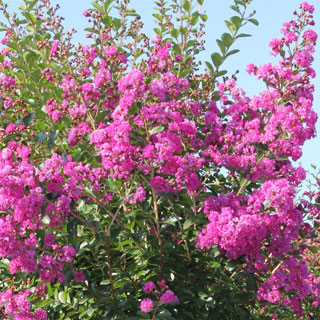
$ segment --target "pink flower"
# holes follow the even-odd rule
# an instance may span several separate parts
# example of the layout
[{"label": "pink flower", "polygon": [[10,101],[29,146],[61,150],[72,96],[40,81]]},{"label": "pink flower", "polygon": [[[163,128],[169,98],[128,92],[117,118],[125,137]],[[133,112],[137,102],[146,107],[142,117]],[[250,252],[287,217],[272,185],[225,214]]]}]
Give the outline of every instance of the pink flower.
[{"label": "pink flower", "polygon": [[8,134],[12,134],[14,131],[16,126],[14,126],[16,125],[12,123],[10,124],[6,127],[5,133],[6,132]]},{"label": "pink flower", "polygon": [[51,48],[50,53],[53,57],[54,56],[56,55],[58,51],[58,47],[59,45],[57,41],[53,41],[51,45]]},{"label": "pink flower", "polygon": [[315,44],[317,40],[318,36],[316,32],[311,29],[308,29],[308,30],[304,32],[303,37],[308,40],[313,44]]},{"label": "pink flower", "polygon": [[116,56],[117,54],[118,53],[116,48],[112,45],[111,46],[105,49],[105,55],[109,56],[110,57]]},{"label": "pink flower", "polygon": [[143,202],[146,198],[146,193],[143,187],[139,186],[141,187],[138,187],[135,193],[129,195],[129,197],[125,198],[125,202],[126,201],[131,204],[136,204],[138,202]]},{"label": "pink flower", "polygon": [[165,287],[166,287],[166,282],[163,280],[162,279],[159,283],[160,286]]},{"label": "pink flower", "polygon": [[179,301],[178,297],[175,295],[173,291],[169,290],[165,291],[162,295],[161,294],[160,301],[167,304],[170,303],[175,303]]},{"label": "pink flower", "polygon": [[149,312],[154,306],[152,299],[148,298],[146,298],[142,300],[140,306],[141,311],[145,312]]},{"label": "pink flower", "polygon": [[55,237],[57,237],[53,234],[47,233],[49,234],[45,234],[44,239],[44,245],[46,249],[47,249],[51,248],[52,244],[53,246],[55,242]]},{"label": "pink flower", "polygon": [[76,252],[74,248],[70,246],[64,246],[62,249],[63,257],[63,261],[65,261],[69,262],[69,263],[73,261],[74,257],[76,254]]},{"label": "pink flower", "polygon": [[314,11],[314,6],[309,4],[308,2],[304,2],[300,4],[299,8],[301,8],[307,12],[311,13],[311,15]]},{"label": "pink flower", "polygon": [[35,289],[35,295],[38,297],[43,297],[43,299],[46,295],[48,291],[48,287],[44,284],[41,284],[40,286]]},{"label": "pink flower", "polygon": [[43,309],[39,309],[35,311],[33,315],[33,318],[37,320],[43,320],[47,319],[47,314],[45,310]]},{"label": "pink flower", "polygon": [[58,122],[59,119],[61,114],[59,111],[55,110],[54,110],[51,115],[52,118],[54,122]]},{"label": "pink flower", "polygon": [[87,82],[83,84],[81,88],[83,92],[92,92],[93,90],[93,85],[89,82]]},{"label": "pink flower", "polygon": [[83,271],[81,270],[79,271],[74,273],[74,281],[77,282],[81,282],[85,281],[85,277]]},{"label": "pink flower", "polygon": [[147,293],[151,293],[156,287],[154,283],[151,281],[147,281],[149,282],[146,282],[143,288],[143,291]]}]

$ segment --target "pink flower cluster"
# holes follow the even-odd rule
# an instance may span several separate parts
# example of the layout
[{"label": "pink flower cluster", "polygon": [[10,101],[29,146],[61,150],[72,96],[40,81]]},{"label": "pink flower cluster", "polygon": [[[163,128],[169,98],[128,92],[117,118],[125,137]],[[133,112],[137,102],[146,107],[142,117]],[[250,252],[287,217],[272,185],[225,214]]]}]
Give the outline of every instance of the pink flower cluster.
[{"label": "pink flower cluster", "polygon": [[43,320],[47,319],[47,315],[46,311],[42,309],[38,309],[31,313],[31,304],[28,298],[30,294],[29,290],[19,292],[15,294],[11,288],[0,294],[0,305],[4,305],[5,309],[5,313],[12,317],[9,319],[20,320]]},{"label": "pink flower cluster", "polygon": [[[296,260],[295,258],[291,257],[283,263],[279,269],[273,273],[269,279],[258,289],[258,298],[273,303],[284,304],[285,306],[289,306],[296,312],[299,317],[303,317],[303,310],[301,306],[301,301],[310,293],[309,276],[307,265]],[[288,292],[294,292],[294,295],[289,295]]]},{"label": "pink flower cluster", "polygon": [[[73,247],[57,243],[54,234],[47,233],[44,238],[44,247],[41,246],[41,239],[37,236],[37,231],[41,231],[48,227],[54,230],[57,226],[64,225],[65,219],[70,213],[70,207],[71,199],[79,199],[79,190],[82,190],[84,175],[90,172],[92,183],[97,180],[88,169],[80,164],[71,161],[71,157],[66,162],[59,156],[55,154],[49,159],[47,159],[41,168],[36,168],[29,162],[30,150],[22,144],[10,140],[7,147],[0,151],[0,210],[5,213],[0,219],[0,258],[10,260],[9,270],[12,274],[21,273],[34,274],[39,272],[39,280],[44,283],[64,282],[65,278],[63,271],[65,265],[73,262],[76,252]],[[14,295],[12,288],[1,294],[1,301],[5,306],[5,312],[10,315],[14,315],[14,319],[46,319],[46,312],[41,309],[31,312],[31,305],[28,299],[32,294],[27,290]],[[46,202],[47,206],[45,214],[49,217],[49,224],[44,223],[42,208]],[[83,281],[84,277],[82,272],[75,272],[75,281]],[[55,194],[57,199],[50,199],[49,194]],[[46,186],[39,186],[46,181]]]},{"label": "pink flower cluster", "polygon": [[[162,304],[176,303],[179,301],[178,297],[175,295],[173,291],[167,289],[169,288],[163,280],[158,283],[159,285],[159,290],[157,287],[154,282],[150,281],[146,282],[143,287],[144,292],[149,294],[153,294],[158,302],[157,303],[157,309],[160,305],[159,302],[164,303]],[[145,312],[149,312],[150,310],[154,308],[154,301],[150,298],[144,298],[141,302],[140,307],[141,311]]]},{"label": "pink flower cluster", "polygon": [[[197,237],[197,246],[201,248],[210,248],[215,244],[230,260],[244,256],[249,266],[249,270],[257,274],[265,274],[270,271],[270,278],[259,289],[257,298],[274,303],[282,303],[291,307],[300,317],[302,314],[301,301],[310,294],[309,273],[305,263],[290,256],[294,249],[292,245],[299,236],[299,230],[303,228],[303,211],[293,200],[296,194],[295,187],[306,177],[302,167],[294,168],[289,159],[296,160],[302,155],[301,147],[305,141],[315,136],[315,124],[318,116],[312,109],[314,87],[309,80],[316,75],[311,66],[317,34],[312,30],[302,31],[301,26],[314,25],[312,15],[313,7],[305,2],[301,6],[302,12],[297,14],[297,19],[284,24],[282,30],[283,38],[271,40],[272,54],[281,56],[278,65],[267,64],[259,67],[252,64],[248,65],[247,71],[265,82],[267,90],[252,98],[247,97],[242,89],[236,87],[236,79],[229,79],[218,85],[221,108],[227,116],[224,120],[219,114],[220,110],[215,103],[211,104],[206,114],[206,123],[210,129],[205,129],[206,136],[204,141],[207,148],[203,153],[214,164],[229,169],[235,177],[234,168],[242,175],[238,193],[232,192],[211,197],[204,201],[203,210],[210,222]],[[246,184],[258,181],[259,187],[250,193],[242,195]],[[283,265],[277,267],[273,273],[270,266],[278,263],[279,259],[284,259]],[[287,293],[296,292],[292,297]],[[298,36],[302,32],[301,42]]]}]

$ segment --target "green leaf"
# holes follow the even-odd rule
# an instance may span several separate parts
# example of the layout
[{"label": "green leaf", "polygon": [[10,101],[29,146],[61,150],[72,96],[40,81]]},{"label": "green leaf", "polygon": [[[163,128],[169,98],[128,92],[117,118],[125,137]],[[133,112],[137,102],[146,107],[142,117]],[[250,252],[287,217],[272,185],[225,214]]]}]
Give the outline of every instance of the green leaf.
[{"label": "green leaf", "polygon": [[237,16],[234,16],[230,18],[230,20],[235,27],[236,31],[237,30],[241,27],[242,21],[242,19],[241,18]]},{"label": "green leaf", "polygon": [[[134,243],[134,241],[130,239],[129,240],[125,240],[118,243],[118,247],[121,248],[126,247]],[[130,213],[132,213],[131,211]]]},{"label": "green leaf", "polygon": [[100,285],[109,285],[110,284],[110,280],[108,279],[106,279],[102,281],[101,280]]},{"label": "green leaf", "polygon": [[30,24],[34,24],[35,20],[35,17],[29,12],[24,11],[22,14],[24,15]]},{"label": "green leaf", "polygon": [[309,250],[314,254],[317,254],[319,250],[317,247],[313,246],[306,246],[308,249]]},{"label": "green leaf", "polygon": [[43,300],[36,304],[37,309],[38,308],[42,308],[48,306],[55,301],[50,299],[46,299],[44,300]]},{"label": "green leaf", "polygon": [[307,238],[306,237],[306,236],[305,232],[301,229],[300,228],[299,233],[300,237],[303,239]]},{"label": "green leaf", "polygon": [[172,218],[168,218],[170,219],[167,219],[161,222],[162,224],[166,224],[170,225],[175,226],[176,222],[176,219]]},{"label": "green leaf", "polygon": [[30,76],[32,80],[36,83],[39,83],[40,80],[42,75],[40,69],[35,69],[31,74]]},{"label": "green leaf", "polygon": [[17,6],[20,10],[25,11],[26,9],[26,7],[25,7],[20,4]]},{"label": "green leaf", "polygon": [[204,2],[204,0],[197,0],[198,4],[202,5]]},{"label": "green leaf", "polygon": [[150,131],[150,136],[161,132],[165,129],[164,128],[163,126],[156,126],[158,127],[153,127]]},{"label": "green leaf", "polygon": [[111,16],[109,16],[103,15],[102,17],[102,21],[105,25],[105,27],[112,27],[112,20],[113,20]]},{"label": "green leaf", "polygon": [[2,259],[1,261],[0,259],[1,263],[2,264],[8,267],[8,269],[10,265],[10,261],[7,259]]},{"label": "green leaf", "polygon": [[230,261],[229,261],[226,267],[226,268],[229,272],[233,272],[236,268],[238,265],[237,260],[232,260]]},{"label": "green leaf", "polygon": [[211,63],[207,61],[205,61],[205,64],[210,73],[213,74],[214,73],[214,69]]},{"label": "green leaf", "polygon": [[25,126],[29,126],[35,117],[36,113],[37,112],[32,112],[34,113],[31,113],[23,118],[23,122]]},{"label": "green leaf", "polygon": [[234,2],[239,5],[244,6],[245,6],[247,1],[245,2],[242,0],[235,0]]},{"label": "green leaf", "polygon": [[114,0],[105,0],[105,8],[108,9],[109,8],[111,4]]},{"label": "green leaf", "polygon": [[39,50],[35,50],[37,49],[33,50],[34,53],[43,59],[43,53]]},{"label": "green leaf", "polygon": [[48,141],[48,147],[51,151],[54,148],[55,142],[57,131],[53,131],[50,135]]},{"label": "green leaf", "polygon": [[24,52],[22,56],[24,61],[27,63],[29,64],[27,65],[31,65],[33,61],[36,57],[36,55],[33,51],[29,50],[28,50]]},{"label": "green leaf", "polygon": [[151,15],[154,16],[157,20],[162,21],[163,21],[163,16],[158,13],[155,13]]},{"label": "green leaf", "polygon": [[46,285],[48,289],[47,297],[48,296],[49,297],[53,296],[53,291],[52,287],[50,283],[46,283]]},{"label": "green leaf", "polygon": [[121,180],[115,180],[111,178],[110,177],[107,181],[107,186],[108,186],[110,190],[115,192],[119,191],[122,185],[122,184]]},{"label": "green leaf", "polygon": [[172,315],[170,311],[166,309],[162,309],[159,313],[160,316],[161,314],[162,318],[163,319],[167,319],[167,317],[170,317],[171,320]]},{"label": "green leaf", "polygon": [[185,49],[192,47],[196,42],[196,40],[189,40],[185,46]]},{"label": "green leaf", "polygon": [[131,281],[127,278],[119,280],[114,283],[114,289],[117,289],[122,287],[126,284],[130,282]]},{"label": "green leaf", "polygon": [[208,262],[208,265],[212,268],[220,268],[221,266],[222,265],[218,262],[214,261],[210,262]]},{"label": "green leaf", "polygon": [[183,230],[187,230],[188,229],[194,224],[191,219],[188,219],[184,222],[183,226]]},{"label": "green leaf", "polygon": [[236,37],[237,40],[237,38],[246,37],[252,37],[250,36],[252,35],[248,34],[240,33],[242,34],[238,34]]},{"label": "green leaf", "polygon": [[211,57],[213,63],[216,68],[218,68],[222,63],[223,62],[222,57],[219,53],[216,52],[212,54]]},{"label": "green leaf", "polygon": [[96,30],[92,28],[85,28],[84,30],[92,33],[99,34],[99,31]]},{"label": "green leaf", "polygon": [[236,30],[235,26],[229,21],[227,20],[225,20],[225,23],[228,28],[232,34],[233,35],[235,34]]},{"label": "green leaf", "polygon": [[47,118],[47,114],[41,110],[38,109],[36,112],[37,118],[42,120],[46,120]]},{"label": "green leaf", "polygon": [[185,36],[187,32],[187,28],[185,27],[179,26],[178,29],[179,33]]},{"label": "green leaf", "polygon": [[45,131],[46,127],[46,124],[43,122],[38,122],[36,127],[38,127],[36,128],[42,131]]},{"label": "green leaf", "polygon": [[258,26],[259,24],[258,20],[252,18],[247,20],[249,21],[255,25]]},{"label": "green leaf", "polygon": [[92,6],[94,6],[97,10],[99,13],[104,14],[104,11],[102,6],[97,3],[98,2],[93,1],[92,3],[91,1]]},{"label": "green leaf", "polygon": [[170,31],[169,30],[171,36],[176,39],[178,37],[179,33],[179,31],[177,29],[173,28],[171,28]]},{"label": "green leaf", "polygon": [[138,315],[142,317],[142,319],[150,319],[149,315],[147,313],[140,311],[138,311],[137,314]]},{"label": "green leaf", "polygon": [[79,303],[80,305],[86,303],[87,302],[89,298],[87,297],[83,297],[85,298],[81,298],[79,301]]},{"label": "green leaf", "polygon": [[30,11],[31,11],[38,1],[39,0],[32,0],[34,1],[29,0],[27,3],[27,10]]},{"label": "green leaf", "polygon": [[182,7],[188,12],[190,12],[191,9],[189,0],[184,0],[182,3]]},{"label": "green leaf", "polygon": [[197,24],[199,16],[199,13],[198,12],[194,12],[191,16],[190,20],[190,24],[193,26]]},{"label": "green leaf", "polygon": [[159,28],[155,28],[152,30],[154,30],[156,34],[161,35],[162,33],[160,29]]},{"label": "green leaf", "polygon": [[92,314],[97,310],[95,308],[89,307],[87,311],[86,312],[88,316],[94,315]]},{"label": "green leaf", "polygon": [[61,291],[60,291],[58,295],[58,299],[63,303],[67,302],[66,301],[66,296],[65,292]]},{"label": "green leaf", "polygon": [[208,18],[207,14],[201,14],[200,17],[203,22],[206,22]]},{"label": "green leaf", "polygon": [[226,57],[228,57],[239,52],[241,50],[237,49],[233,49],[235,50],[231,50],[231,51],[227,53]]},{"label": "green leaf", "polygon": [[227,48],[229,48],[232,44],[234,40],[233,40],[232,36],[228,33],[223,33],[221,37],[222,40]]},{"label": "green leaf", "polygon": [[28,23],[27,22],[27,20],[25,19],[20,19],[22,20],[18,19],[16,23],[16,25],[20,25]]},{"label": "green leaf", "polygon": [[287,161],[288,159],[289,158],[284,156],[281,156],[277,157],[273,160],[280,161]]},{"label": "green leaf", "polygon": [[253,143],[253,144],[257,149],[262,151],[264,152],[269,150],[269,149],[268,145],[261,143]]},{"label": "green leaf", "polygon": [[22,39],[20,42],[21,49],[22,47],[23,49],[26,45],[27,44],[32,40],[32,36],[30,35],[28,36],[27,36],[23,38]]},{"label": "green leaf", "polygon": [[127,8],[126,12],[126,16],[140,16],[135,12],[137,11],[133,8]]},{"label": "green leaf", "polygon": [[218,39],[216,41],[220,49],[222,54],[225,54],[226,49],[225,46],[224,42]]},{"label": "green leaf", "polygon": [[234,5],[231,5],[230,8],[240,14],[240,11],[238,7]]},{"label": "green leaf", "polygon": [[180,76],[182,77],[186,77],[188,75],[192,72],[192,69],[188,68],[184,69],[184,70],[180,72]]},{"label": "green leaf", "polygon": [[214,245],[210,251],[210,256],[214,257],[215,258],[219,256],[221,256],[221,252],[219,250],[218,245]]},{"label": "green leaf", "polygon": [[215,77],[219,77],[224,75],[228,73],[228,71],[226,70],[221,70],[223,71],[219,71],[219,72],[215,74]]},{"label": "green leaf", "polygon": [[122,24],[120,19],[116,18],[113,18],[112,21],[112,23],[115,28],[115,30],[119,30],[120,29]]}]

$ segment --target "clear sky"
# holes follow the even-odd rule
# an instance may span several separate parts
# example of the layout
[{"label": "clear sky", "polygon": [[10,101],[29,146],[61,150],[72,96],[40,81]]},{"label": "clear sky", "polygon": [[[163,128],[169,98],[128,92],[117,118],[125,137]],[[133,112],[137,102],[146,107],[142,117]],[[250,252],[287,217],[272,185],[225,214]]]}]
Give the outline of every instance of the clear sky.
[{"label": "clear sky", "polygon": [[[247,64],[251,62],[258,65],[274,61],[272,56],[269,55],[270,50],[268,46],[269,41],[280,35],[279,31],[283,22],[290,20],[292,17],[292,12],[297,9],[302,0],[252,0],[251,9],[257,12],[255,18],[261,23],[258,27],[251,25],[246,26],[243,32],[254,35],[251,38],[241,38],[234,48],[240,49],[239,53],[232,56],[227,61],[224,68],[232,72],[239,69],[238,80],[239,85],[244,88],[248,95],[253,95],[264,89],[263,83],[246,74],[245,69]],[[209,60],[211,53],[218,50],[216,40],[221,34],[227,30],[223,21],[235,13],[228,7],[234,2],[231,0],[204,0],[204,9],[208,16],[208,20],[206,24],[206,34],[205,38],[206,42],[206,51],[199,56],[202,61]],[[61,8],[59,14],[65,17],[65,24],[67,29],[75,28],[78,32],[75,39],[77,43],[85,41],[85,34],[83,29],[89,26],[86,19],[82,14],[84,10],[91,7],[90,0],[50,0],[54,4],[59,3]],[[147,35],[152,37],[154,34],[152,30],[155,26],[152,15],[153,11],[153,0],[131,0],[131,5],[142,17],[144,24],[144,31]],[[315,164],[320,167],[320,131],[319,118],[317,129],[319,134],[318,137],[306,143],[303,149],[304,153],[301,161],[305,168],[309,169],[311,164]],[[314,66],[318,75],[314,82],[316,88],[315,93],[314,108],[320,117],[320,86],[319,82],[320,76],[320,45],[318,45],[315,57],[315,62]],[[309,0],[308,2],[316,7],[315,18],[316,24],[315,29],[320,37],[320,4],[319,0]],[[21,0],[7,0],[10,4],[10,12],[17,10],[17,5],[24,2]]]}]

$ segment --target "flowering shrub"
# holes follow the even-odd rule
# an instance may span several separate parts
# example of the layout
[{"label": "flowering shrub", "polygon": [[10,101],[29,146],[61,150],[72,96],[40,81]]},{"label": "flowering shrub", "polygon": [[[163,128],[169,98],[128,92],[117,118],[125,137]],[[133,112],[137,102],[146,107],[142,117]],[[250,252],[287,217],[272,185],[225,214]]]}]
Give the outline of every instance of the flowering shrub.
[{"label": "flowering shrub", "polygon": [[[247,22],[259,24],[248,12],[250,1],[235,0],[232,9],[236,15],[226,22],[228,29],[217,41],[221,52],[212,53],[212,62],[206,62],[207,70],[200,72],[196,56],[203,48],[203,23],[208,18],[201,10],[203,0],[166,1],[156,1],[156,35],[152,41],[141,32],[142,23],[138,14],[127,6],[129,1],[94,1],[84,15],[92,24],[87,35],[93,44],[74,46],[71,41],[73,32],[65,32],[56,7],[51,7],[49,0],[26,0],[20,15],[9,15],[6,5],[0,1],[0,8],[8,23],[0,26],[5,35],[0,42],[4,45],[0,57],[0,116],[1,120],[0,181],[0,199],[1,315],[3,319],[183,319],[292,319],[316,313],[319,302],[319,281],[306,252],[315,230],[304,221],[304,214],[316,206],[310,201],[295,201],[296,189],[305,177],[304,169],[293,165],[301,156],[303,142],[314,137],[317,117],[312,108],[314,88],[310,81],[315,75],[312,65],[317,34],[312,30],[314,7],[303,1],[291,21],[283,25],[281,38],[270,41],[271,54],[278,57],[278,64],[248,65],[246,72],[265,82],[267,89],[250,98],[239,86],[235,76],[222,77],[228,72],[220,69],[226,59],[238,50],[232,50],[234,42],[245,36],[241,31]],[[179,25],[171,19],[172,15],[178,17]],[[120,16],[111,16],[116,9]]]}]

